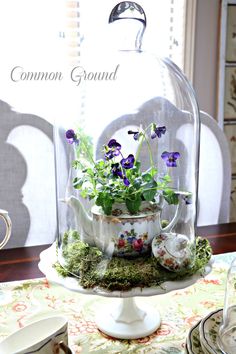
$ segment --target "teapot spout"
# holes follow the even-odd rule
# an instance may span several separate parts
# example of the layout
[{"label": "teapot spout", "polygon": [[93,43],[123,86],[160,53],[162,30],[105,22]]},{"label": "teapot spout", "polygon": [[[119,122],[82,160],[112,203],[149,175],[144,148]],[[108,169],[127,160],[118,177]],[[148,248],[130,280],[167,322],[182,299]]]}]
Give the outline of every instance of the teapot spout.
[{"label": "teapot spout", "polygon": [[81,240],[84,242],[88,243],[91,247],[95,245],[94,240],[93,229],[93,225],[92,218],[89,216],[80,200],[74,196],[71,196],[65,200],[66,204],[68,204],[73,210],[75,215],[76,221],[76,226],[78,230],[82,230]]}]

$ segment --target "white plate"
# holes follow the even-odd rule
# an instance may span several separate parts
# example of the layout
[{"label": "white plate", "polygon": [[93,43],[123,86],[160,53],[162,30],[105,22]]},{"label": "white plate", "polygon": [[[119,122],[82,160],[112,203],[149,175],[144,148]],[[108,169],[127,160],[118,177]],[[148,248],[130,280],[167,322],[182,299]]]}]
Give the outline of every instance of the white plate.
[{"label": "white plate", "polygon": [[119,297],[148,296],[163,294],[167,293],[174,290],[182,289],[188,287],[196,282],[200,278],[205,276],[211,272],[212,268],[212,264],[213,260],[211,259],[202,272],[198,272],[192,276],[184,280],[172,281],[168,281],[163,283],[159,286],[147,288],[134,288],[129,291],[108,291],[104,289],[98,288],[90,289],[86,289],[82,288],[79,284],[79,279],[73,276],[69,277],[63,277],[58,274],[53,265],[57,261],[56,250],[56,244],[54,243],[47,249],[43,251],[40,255],[39,269],[46,276],[49,281],[59,284],[71,290],[76,291],[83,293],[90,294],[94,294],[109,297]]},{"label": "white plate", "polygon": [[196,323],[197,324],[193,326],[189,332],[188,335],[186,342],[186,352],[190,354],[204,354],[204,353],[201,346],[199,331],[199,328],[201,320],[200,321]]},{"label": "white plate", "polygon": [[200,339],[202,347],[206,353],[215,354],[222,354],[222,352],[219,348],[217,344],[217,340],[219,328],[220,325],[222,320],[223,311],[224,310],[220,309],[213,312],[212,312],[202,320],[199,327]]}]

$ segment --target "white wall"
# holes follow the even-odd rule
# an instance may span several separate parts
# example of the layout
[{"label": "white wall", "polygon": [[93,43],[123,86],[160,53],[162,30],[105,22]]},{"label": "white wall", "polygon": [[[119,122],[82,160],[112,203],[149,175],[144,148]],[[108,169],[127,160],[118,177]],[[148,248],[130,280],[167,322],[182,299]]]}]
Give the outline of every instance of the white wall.
[{"label": "white wall", "polygon": [[196,32],[195,43],[195,54],[194,75],[193,84],[197,97],[200,109],[208,113],[216,118],[216,99],[217,79],[218,33],[219,10],[220,0],[197,0]]}]

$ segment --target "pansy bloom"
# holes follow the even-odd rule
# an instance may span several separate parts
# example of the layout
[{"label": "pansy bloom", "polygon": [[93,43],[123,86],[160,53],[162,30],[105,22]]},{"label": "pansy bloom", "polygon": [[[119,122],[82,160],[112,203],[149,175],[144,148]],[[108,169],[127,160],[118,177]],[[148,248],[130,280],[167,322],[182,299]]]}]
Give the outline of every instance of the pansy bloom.
[{"label": "pansy bloom", "polygon": [[193,203],[192,199],[192,195],[193,194],[189,193],[179,191],[175,193],[177,195],[182,198],[182,200],[186,203],[184,204],[189,205]]},{"label": "pansy bloom", "polygon": [[125,169],[131,169],[133,167],[135,159],[133,155],[131,153],[127,158],[123,158],[120,162],[122,167]]},{"label": "pansy bloom", "polygon": [[114,163],[116,164],[112,164],[112,174],[115,176],[119,176],[117,177],[123,178],[123,174],[121,169],[119,163]]},{"label": "pansy bloom", "polygon": [[130,184],[130,182],[126,176],[124,176],[123,181],[125,186],[129,186]]},{"label": "pansy bloom", "polygon": [[157,137],[159,138],[166,133],[166,128],[165,126],[159,127],[155,126],[157,125],[155,124],[152,125],[151,138],[153,139]]},{"label": "pansy bloom", "polygon": [[139,131],[135,131],[129,130],[128,133],[129,135],[133,135],[134,140],[138,140],[140,134]]},{"label": "pansy bloom", "polygon": [[123,179],[123,182],[125,186],[129,186],[130,184],[130,183],[128,179],[123,172],[120,167],[120,164],[118,163],[114,163],[116,164],[112,164],[112,174],[115,176],[119,177]]},{"label": "pansy bloom", "polygon": [[105,158],[107,159],[110,159],[114,157],[119,155],[120,154],[121,146],[115,139],[111,139],[108,143],[107,148],[106,146],[107,150],[105,154]]},{"label": "pansy bloom", "polygon": [[167,167],[177,167],[177,165],[176,161],[179,157],[180,159],[180,153],[178,152],[168,152],[166,151],[162,153],[161,157],[165,162]]},{"label": "pansy bloom", "polygon": [[186,205],[188,205],[192,204],[192,195],[185,195],[187,196],[183,196],[183,200],[184,200]]},{"label": "pansy bloom", "polygon": [[66,135],[67,142],[70,144],[73,144],[74,143],[78,145],[79,143],[79,139],[78,139],[76,134],[73,129],[68,129],[70,130],[67,130],[65,135]]},{"label": "pansy bloom", "polygon": [[106,160],[109,160],[113,158],[114,156],[113,151],[112,150],[108,150],[105,154],[104,156]]}]

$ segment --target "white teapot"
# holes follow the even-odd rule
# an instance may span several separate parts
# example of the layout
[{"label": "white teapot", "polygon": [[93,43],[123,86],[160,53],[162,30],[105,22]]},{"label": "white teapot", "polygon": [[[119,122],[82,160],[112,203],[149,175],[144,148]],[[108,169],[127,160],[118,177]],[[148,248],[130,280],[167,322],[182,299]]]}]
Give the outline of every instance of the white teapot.
[{"label": "white teapot", "polygon": [[94,205],[91,209],[92,217],[86,212],[84,207],[78,198],[71,196],[65,202],[73,208],[75,215],[78,228],[82,226],[82,240],[91,245],[95,245],[103,252],[110,256],[114,255],[124,257],[134,257],[145,254],[151,251],[151,244],[154,237],[164,233],[168,233],[178,221],[181,210],[181,202],[177,205],[175,215],[164,229],[161,224],[161,219],[162,203],[144,202],[142,204],[140,210],[137,214],[131,215],[123,203],[119,203],[113,205],[112,215],[105,215],[100,207]]}]

